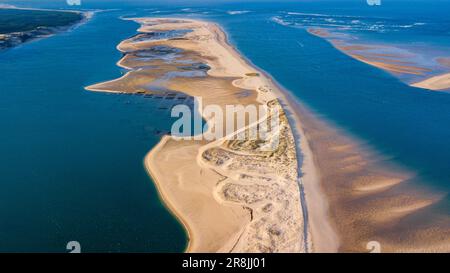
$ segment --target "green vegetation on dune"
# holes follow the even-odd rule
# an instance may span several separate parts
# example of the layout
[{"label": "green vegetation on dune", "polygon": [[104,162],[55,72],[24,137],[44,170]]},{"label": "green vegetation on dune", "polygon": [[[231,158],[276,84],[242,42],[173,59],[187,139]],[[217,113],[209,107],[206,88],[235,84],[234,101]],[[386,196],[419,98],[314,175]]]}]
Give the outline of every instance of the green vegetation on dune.
[{"label": "green vegetation on dune", "polygon": [[60,27],[72,24],[82,19],[82,14],[74,12],[60,11],[25,10],[17,9],[0,9],[0,34],[6,34],[16,32],[30,31],[40,27]]}]

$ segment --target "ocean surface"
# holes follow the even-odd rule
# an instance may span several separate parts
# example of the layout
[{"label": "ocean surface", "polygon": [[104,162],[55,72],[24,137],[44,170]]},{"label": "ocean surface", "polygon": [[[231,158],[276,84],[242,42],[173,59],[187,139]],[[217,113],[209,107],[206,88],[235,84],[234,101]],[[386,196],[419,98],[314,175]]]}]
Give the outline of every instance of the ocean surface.
[{"label": "ocean surface", "polygon": [[[206,19],[220,23],[227,32],[232,43],[253,63],[269,73],[285,88],[322,118],[328,120],[386,156],[393,162],[417,173],[416,184],[447,194],[450,190],[450,93],[429,91],[410,87],[391,74],[353,59],[336,49],[328,42],[307,32],[306,27],[317,26],[329,28],[367,43],[376,43],[414,52],[424,60],[438,57],[450,57],[450,36],[449,1],[382,1],[382,6],[368,6],[365,1],[325,1],[294,3],[188,4],[178,7],[127,2],[127,4],[91,2],[81,5],[81,9],[103,9],[92,20],[72,31],[34,42],[0,53],[0,129],[1,173],[0,188],[0,251],[64,252],[68,241],[79,241],[84,251],[139,252],[183,251],[186,245],[186,236],[181,226],[160,202],[154,186],[144,169],[142,161],[145,155],[158,141],[162,133],[169,130],[172,122],[168,110],[160,110],[159,102],[144,97],[87,92],[82,87],[95,83],[116,78],[124,72],[114,64],[121,56],[115,47],[120,41],[134,34],[137,26],[134,22],[119,20],[120,16],[175,16]],[[39,7],[62,8],[66,6],[42,2]],[[449,214],[448,199],[439,208]]]},{"label": "ocean surface", "polygon": [[182,252],[186,245],[186,237],[183,229],[160,201],[154,186],[144,169],[143,160],[147,152],[159,141],[161,133],[169,131],[171,124],[169,110],[159,110],[164,102],[137,96],[119,95],[84,91],[83,86],[119,77],[123,71],[115,65],[122,55],[115,48],[120,41],[134,34],[138,25],[132,22],[118,19],[121,13],[98,13],[90,22],[71,31],[45,39],[28,43],[13,49],[0,53],[0,114],[0,129],[1,172],[0,187],[0,251],[29,252],[65,252],[68,241],[79,241],[82,252]]}]

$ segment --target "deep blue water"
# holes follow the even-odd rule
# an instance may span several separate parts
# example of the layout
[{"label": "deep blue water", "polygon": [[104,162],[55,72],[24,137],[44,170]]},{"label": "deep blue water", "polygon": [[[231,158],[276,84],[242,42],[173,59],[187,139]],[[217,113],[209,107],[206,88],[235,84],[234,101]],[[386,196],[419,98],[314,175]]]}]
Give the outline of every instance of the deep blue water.
[{"label": "deep blue water", "polygon": [[94,83],[117,78],[121,71],[115,64],[122,55],[114,48],[121,40],[134,34],[138,25],[117,19],[120,13],[99,13],[92,21],[70,32],[34,42],[0,53],[0,129],[1,176],[0,183],[0,251],[64,252],[68,241],[79,241],[83,251],[162,252],[176,252],[183,251],[186,241],[183,229],[160,202],[155,189],[143,166],[143,157],[159,140],[158,131],[170,129],[169,111],[158,110],[160,103],[144,97],[87,92],[83,87]]},{"label": "deep blue water", "polygon": [[160,203],[154,188],[142,165],[143,156],[160,138],[154,134],[155,128],[163,130],[171,126],[167,115],[157,112],[154,102],[137,97],[84,92],[82,86],[118,77],[121,71],[114,64],[121,57],[115,48],[117,43],[135,32],[136,24],[118,20],[118,16],[182,16],[207,19],[219,22],[228,33],[232,42],[251,61],[269,73],[288,90],[317,113],[361,139],[397,163],[418,173],[420,183],[444,192],[450,191],[450,93],[430,92],[408,86],[389,74],[344,55],[323,39],[308,34],[305,29],[280,25],[272,19],[290,12],[384,18],[385,23],[406,24],[425,21],[435,28],[391,32],[387,35],[368,36],[388,42],[408,39],[438,44],[444,48],[450,48],[448,22],[449,1],[384,1],[381,7],[369,7],[362,1],[349,1],[286,3],[258,3],[187,5],[182,7],[152,6],[126,2],[100,3],[88,2],[82,8],[121,8],[119,11],[98,13],[91,22],[71,32],[28,44],[0,54],[0,113],[2,172],[0,210],[0,223],[0,251],[64,251],[66,241],[79,240],[86,251],[182,251],[185,245],[185,236],[181,227]]}]

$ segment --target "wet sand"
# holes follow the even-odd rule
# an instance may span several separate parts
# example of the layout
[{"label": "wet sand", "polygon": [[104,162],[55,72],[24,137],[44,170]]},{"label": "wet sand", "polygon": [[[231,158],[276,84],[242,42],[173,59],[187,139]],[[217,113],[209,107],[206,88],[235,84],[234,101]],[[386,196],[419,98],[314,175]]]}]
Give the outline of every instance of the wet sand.
[{"label": "wet sand", "polygon": [[329,204],[329,214],[332,218],[333,228],[337,231],[340,241],[339,252],[368,252],[367,246],[369,242],[376,241],[380,243],[382,252],[450,252],[450,220],[445,210],[441,211],[437,208],[445,203],[445,194],[433,192],[429,189],[418,186],[416,174],[397,165],[389,158],[374,151],[369,144],[360,141],[328,122],[317,116],[298,103],[295,111],[302,117],[302,124],[313,154],[316,166],[320,171],[320,177],[322,188],[326,194]]},{"label": "wet sand", "polygon": [[[339,236],[339,252],[370,252],[374,241],[380,244],[382,252],[450,252],[450,218],[444,208],[449,205],[445,198],[446,193],[435,192],[420,185],[427,185],[414,172],[398,165],[394,160],[375,151],[370,144],[362,142],[337,126],[316,114],[291,96],[288,100],[295,112],[295,116],[300,118],[302,127],[314,158],[314,162],[321,184],[322,191],[326,193],[328,205],[328,215],[330,216],[333,228]],[[407,56],[396,54],[379,52],[370,45],[350,44],[333,39],[331,32],[309,29],[311,34],[328,39],[338,50],[358,60],[395,74],[407,74],[424,76],[432,70],[415,65],[407,60]],[[440,77],[438,82],[427,82],[421,88],[434,89],[446,86],[447,74]],[[448,59],[442,57],[438,63],[445,65]]]},{"label": "wet sand", "polygon": [[[402,79],[404,75],[414,76],[415,81],[406,83],[411,86],[435,91],[450,90],[450,73],[446,73],[439,75],[435,75],[436,73],[435,69],[420,66],[420,65],[410,61],[412,56],[402,56],[401,54],[387,53],[376,53],[383,47],[363,44],[354,44],[346,42],[332,35],[332,33],[325,29],[317,28],[309,28],[308,32],[316,36],[329,40],[334,47],[347,55],[359,61],[386,71],[400,77]],[[436,64],[445,67],[449,67],[450,63],[449,58],[442,57],[436,59]]]}]

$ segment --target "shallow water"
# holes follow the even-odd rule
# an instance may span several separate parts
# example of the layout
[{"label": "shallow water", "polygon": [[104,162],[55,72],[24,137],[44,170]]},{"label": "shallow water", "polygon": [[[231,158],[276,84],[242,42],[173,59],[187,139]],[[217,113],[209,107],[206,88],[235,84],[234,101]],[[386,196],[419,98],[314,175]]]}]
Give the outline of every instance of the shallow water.
[{"label": "shallow water", "polygon": [[[400,74],[393,74],[408,83],[414,83],[436,75],[448,73],[449,67],[439,63],[438,58],[450,56],[450,40],[448,36],[450,28],[448,17],[436,12],[437,8],[431,8],[423,3],[419,6],[424,11],[414,15],[417,9],[406,8],[411,14],[403,15],[398,11],[405,10],[403,6],[393,6],[390,2],[388,7],[381,7],[381,9],[375,9],[360,7],[356,7],[351,11],[345,9],[332,12],[322,9],[323,13],[301,12],[281,12],[271,18],[274,22],[287,27],[306,29],[321,29],[327,31],[328,35],[324,38],[335,43],[336,41],[343,42],[348,45],[367,45],[373,47],[369,50],[357,50],[353,54],[382,54],[384,59],[392,60],[395,65],[399,61],[404,65],[411,65],[426,68],[431,71],[423,71],[422,75]],[[448,8],[450,7],[440,4],[441,8]]]}]

